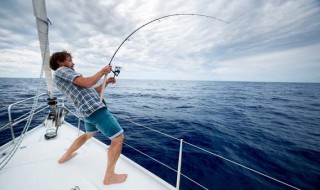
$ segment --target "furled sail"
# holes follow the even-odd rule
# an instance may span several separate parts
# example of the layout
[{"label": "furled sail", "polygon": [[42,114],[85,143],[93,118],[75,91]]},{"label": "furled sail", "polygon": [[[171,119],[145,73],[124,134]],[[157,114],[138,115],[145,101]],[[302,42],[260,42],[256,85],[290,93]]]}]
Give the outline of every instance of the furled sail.
[{"label": "furled sail", "polygon": [[32,0],[33,4],[34,16],[35,14],[37,27],[38,32],[38,36],[40,44],[41,53],[43,62],[42,63],[44,64],[43,67],[45,74],[48,93],[48,94],[51,99],[53,95],[52,80],[52,75],[51,70],[49,64],[50,53],[49,46],[48,30],[49,26],[49,21],[47,17],[46,7],[45,4],[45,0]]}]

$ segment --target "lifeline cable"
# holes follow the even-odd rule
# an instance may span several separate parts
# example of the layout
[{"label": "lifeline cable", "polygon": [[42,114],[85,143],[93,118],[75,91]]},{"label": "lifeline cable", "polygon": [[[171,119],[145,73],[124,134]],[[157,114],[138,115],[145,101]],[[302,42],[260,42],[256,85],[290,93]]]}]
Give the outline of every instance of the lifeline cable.
[{"label": "lifeline cable", "polygon": [[[160,21],[162,19],[170,17],[179,16],[195,16],[204,17],[216,20],[222,22],[227,23],[225,24],[230,24],[230,23],[221,19],[211,16],[200,14],[192,14],[182,13],[180,14],[172,14],[160,17],[150,21],[142,25],[135,30],[126,37],[118,47],[111,58],[109,64],[107,65],[111,65],[113,59],[117,53],[118,51],[121,47],[131,36],[142,28],[156,21]],[[103,96],[105,90],[105,86],[108,74],[105,74],[104,80],[102,84],[102,88],[100,94],[100,102],[102,102]]]},{"label": "lifeline cable", "polygon": [[[266,174],[258,171],[254,169],[244,165],[237,162],[224,157],[205,149],[188,142],[184,140],[184,143],[189,145],[195,148],[224,160],[248,170],[266,178],[267,178],[282,184],[293,189],[300,190],[300,188],[285,182],[277,179]],[[151,128],[139,123],[132,121],[117,114],[113,113],[111,113],[122,119],[136,125],[153,131],[162,135],[164,135],[172,139],[177,140],[179,141],[180,139],[170,135],[164,133],[155,129]],[[181,174],[185,177],[190,178],[183,174]],[[131,146],[128,147],[132,148],[131,147],[134,149],[136,149]],[[152,158],[150,158],[154,160],[156,159]],[[141,151],[137,151],[140,152],[141,154]],[[159,162],[158,160],[155,161]],[[163,163],[160,164],[164,165]],[[142,154],[146,155],[143,153],[142,153]],[[170,166],[169,169],[171,169]],[[146,156],[149,157],[151,156]]]}]

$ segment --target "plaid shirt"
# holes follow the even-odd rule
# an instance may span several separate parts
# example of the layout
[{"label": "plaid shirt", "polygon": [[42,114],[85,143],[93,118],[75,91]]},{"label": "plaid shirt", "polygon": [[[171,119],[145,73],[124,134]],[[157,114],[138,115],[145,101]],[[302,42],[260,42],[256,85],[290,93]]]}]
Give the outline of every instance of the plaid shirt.
[{"label": "plaid shirt", "polygon": [[69,68],[65,67],[59,67],[55,72],[54,76],[54,80],[58,89],[63,93],[63,95],[69,99],[84,117],[87,117],[97,110],[106,106],[102,103],[100,103],[99,99],[99,95],[93,87],[87,88],[86,88],[73,84],[73,80],[77,77],[82,75]]}]

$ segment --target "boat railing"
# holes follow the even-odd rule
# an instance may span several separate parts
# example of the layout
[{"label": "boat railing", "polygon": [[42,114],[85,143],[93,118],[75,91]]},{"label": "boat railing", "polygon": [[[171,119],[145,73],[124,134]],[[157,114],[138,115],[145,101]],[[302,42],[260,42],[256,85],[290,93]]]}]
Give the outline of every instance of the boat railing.
[{"label": "boat railing", "polygon": [[[176,188],[176,189],[180,189],[180,177],[182,176],[203,189],[209,189],[202,185],[181,172],[182,154],[183,147],[183,143],[187,143],[188,142],[184,142],[183,139],[179,139],[167,134],[143,125],[137,123],[129,120],[128,121],[134,124],[142,126],[152,131],[156,132],[180,142],[179,153],[179,157],[177,169],[175,169],[158,160],[151,156],[143,152],[132,146],[127,143],[124,142],[125,145],[154,161],[173,171],[177,173]],[[80,134],[80,123],[82,119],[80,118],[78,113],[75,113],[71,110],[66,107],[62,101],[62,104],[63,108],[67,110],[68,112],[69,113],[77,118],[78,118],[78,134]],[[126,120],[128,120],[118,115],[116,116],[122,119]]]},{"label": "boat railing", "polygon": [[[24,121],[28,119],[30,116],[31,111],[28,112],[16,118],[13,118],[12,115],[12,108],[22,104],[29,100],[41,97],[42,96],[46,95],[46,93],[44,93],[37,96],[30,97],[14,103],[9,105],[8,108],[8,115],[9,123],[6,124],[0,128],[0,132],[7,129],[10,129],[12,140],[13,143],[15,143],[15,141],[14,126],[15,126]],[[34,109],[37,110],[33,113],[34,115],[42,111],[47,108],[48,108],[48,105],[45,104],[45,105],[36,106],[38,107]]]},{"label": "boat railing", "polygon": [[149,130],[151,130],[155,132],[170,138],[176,141],[180,141],[179,153],[178,164],[177,169],[173,169],[173,168],[146,154],[139,150],[125,143],[126,145],[149,158],[157,162],[171,170],[177,172],[176,188],[179,189],[180,183],[180,176],[182,176],[187,179],[200,188],[205,189],[209,189],[195,180],[182,173],[181,172],[182,155],[183,145],[185,144],[190,146],[202,152],[218,158],[243,168],[252,172],[256,174],[264,177],[268,179],[283,185],[292,189],[300,189],[292,185],[277,179],[271,176],[244,165],[230,159],[229,159],[217,154],[198,146],[188,142],[182,139],[177,138],[157,130],[153,129],[149,127],[130,120],[123,117],[119,115],[116,116],[120,118],[126,120],[126,121]]},{"label": "boat railing", "polygon": [[[139,126],[157,133],[164,136],[171,138],[172,140],[179,141],[179,155],[178,160],[177,169],[173,168],[153,157],[136,148],[132,146],[127,143],[123,143],[129,147],[143,155],[156,162],[177,173],[176,184],[176,189],[180,189],[180,180],[181,176],[182,176],[190,181],[194,184],[203,189],[209,189],[195,180],[182,173],[181,172],[182,157],[183,145],[186,144],[191,146],[196,149],[200,151],[211,155],[231,163],[237,165],[254,173],[269,179],[284,185],[290,188],[295,189],[299,189],[299,188],[279,180],[268,175],[246,166],[214,153],[210,151],[183,140],[162,132],[149,127],[130,120],[120,115],[116,114],[119,118],[127,121],[135,125]],[[10,128],[13,141],[14,142],[15,140],[13,126],[14,126],[30,117],[30,112],[24,114],[18,118],[12,119],[11,112],[12,107],[31,99],[36,98],[36,96],[34,96],[9,105],[8,109],[9,123],[4,126],[0,128],[0,132],[5,129]],[[57,98],[63,102],[58,104],[61,106],[78,119],[78,135],[80,132],[80,124],[82,119],[77,112],[75,113],[64,105],[64,98]],[[48,107],[47,105],[43,106],[43,105],[37,108],[34,114],[36,114],[40,112]],[[38,97],[46,95],[42,94]]]},{"label": "boat railing", "polygon": [[[181,176],[188,180],[192,183],[198,186],[199,188],[208,190],[209,188],[206,187],[190,177],[185,174],[184,175],[181,171],[182,159],[182,153],[184,145],[188,145],[202,152],[218,158],[233,164],[241,167],[254,173],[276,182],[280,184],[284,185],[292,189],[299,189],[299,188],[277,179],[266,174],[258,171],[249,167],[234,161],[217,154],[198,146],[188,142],[182,139],[177,138],[173,136],[154,129],[149,127],[130,120],[118,114],[113,114],[116,115],[118,119],[119,118],[127,121],[135,125],[139,126],[157,133],[163,136],[165,136],[171,138],[172,140],[179,141],[179,154],[177,166],[177,170],[173,168],[153,157],[134,147],[125,142],[124,143],[126,146],[147,157],[152,160],[169,169],[177,173],[176,182],[176,189],[180,189],[180,182]],[[65,107],[71,114],[78,118],[78,133],[80,133],[80,122],[81,118],[75,113]]]},{"label": "boat railing", "polygon": [[[151,156],[143,152],[132,146],[127,143],[124,142],[125,145],[136,151],[154,161],[173,171],[177,173],[176,189],[180,189],[180,176],[182,176],[203,189],[209,189],[205,187],[197,182],[186,175],[181,173],[181,169],[183,144],[183,139],[179,139],[167,134],[156,130],[149,127],[144,126],[140,124],[130,121],[130,122],[144,127],[148,129],[161,134],[162,135],[172,138],[172,139],[180,141],[179,156],[178,164],[177,169],[175,169],[158,160]],[[75,113],[63,105],[63,102],[62,104],[64,108],[64,109],[68,110],[68,112],[77,118],[78,118],[78,135],[80,132],[80,123],[82,119],[81,118],[77,113]],[[128,120],[118,115],[116,116],[122,119],[126,120]]]}]

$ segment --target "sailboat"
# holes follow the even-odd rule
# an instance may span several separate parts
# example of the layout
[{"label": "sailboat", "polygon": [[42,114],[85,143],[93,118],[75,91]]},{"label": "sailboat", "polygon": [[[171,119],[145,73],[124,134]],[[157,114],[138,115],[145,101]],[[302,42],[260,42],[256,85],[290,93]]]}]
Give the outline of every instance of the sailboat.
[{"label": "sailboat", "polygon": [[[121,154],[116,167],[116,173],[128,173],[128,178],[124,183],[109,185],[103,185],[102,180],[104,176],[107,160],[107,153],[108,145],[95,138],[91,139],[77,151],[80,155],[70,161],[59,165],[57,161],[66,150],[76,137],[84,133],[80,129],[80,125],[75,126],[64,120],[68,115],[72,115],[78,118],[78,123],[80,124],[80,117],[65,106],[63,99],[54,97],[52,82],[52,74],[49,66],[50,48],[49,50],[48,27],[50,23],[46,11],[45,0],[33,0],[33,7],[36,20],[42,58],[42,66],[41,71],[45,73],[47,93],[40,93],[39,87],[35,96],[11,104],[8,108],[9,123],[0,128],[1,131],[10,129],[12,140],[0,147],[0,190],[16,190],[25,189],[40,190],[44,189],[49,190],[69,189],[73,190],[88,189],[92,190],[99,189],[121,189],[125,190],[132,189],[137,190],[180,189],[180,180],[181,176],[188,180],[194,185],[194,189],[210,189],[213,187],[206,187],[198,183],[197,181],[181,173],[182,153],[182,149],[184,142],[201,151],[219,158],[286,186],[293,189],[300,189],[296,187],[276,179],[265,174],[218,155],[199,147],[161,132],[159,134],[164,135],[178,141],[180,145],[179,150],[179,155],[176,168],[170,167],[147,155],[146,156],[175,172],[177,177],[175,186],[162,179],[124,155]],[[17,118],[13,118],[12,108],[20,106],[31,100],[33,101],[31,111]],[[29,130],[32,119],[36,118],[39,112],[49,113],[43,122]],[[19,137],[15,137],[13,127],[23,121],[27,121]],[[44,106],[38,106],[38,102],[40,98],[46,98],[48,104]],[[159,131],[146,127],[145,130]],[[144,153],[137,150],[138,153]]]},{"label": "sailboat", "polygon": [[[125,172],[130,175],[125,183],[105,186],[102,182],[107,159],[107,145],[94,138],[88,142],[77,152],[82,155],[74,160],[61,165],[57,161],[60,156],[64,153],[66,149],[78,135],[84,132],[64,120],[64,116],[68,112],[60,100],[53,96],[52,77],[49,61],[50,53],[48,35],[48,29],[49,21],[47,17],[45,2],[44,0],[33,0],[33,7],[36,20],[41,52],[43,63],[42,68],[45,74],[47,89],[47,93],[41,94],[40,93],[33,97],[34,103],[30,113],[19,119],[12,118],[11,111],[13,107],[21,106],[28,99],[11,104],[8,109],[10,124],[1,129],[10,129],[12,133],[12,141],[0,147],[1,156],[0,189],[5,190],[30,189],[34,190],[41,189],[53,190],[64,189],[146,189],[176,189],[174,187],[123,155],[120,156],[117,166],[118,172]],[[31,120],[38,111],[47,112],[49,108],[49,113],[44,122],[31,130],[27,131]],[[13,127],[22,120],[28,120],[21,137],[14,138]],[[48,105],[39,110],[35,109],[38,99],[47,96]]]}]

